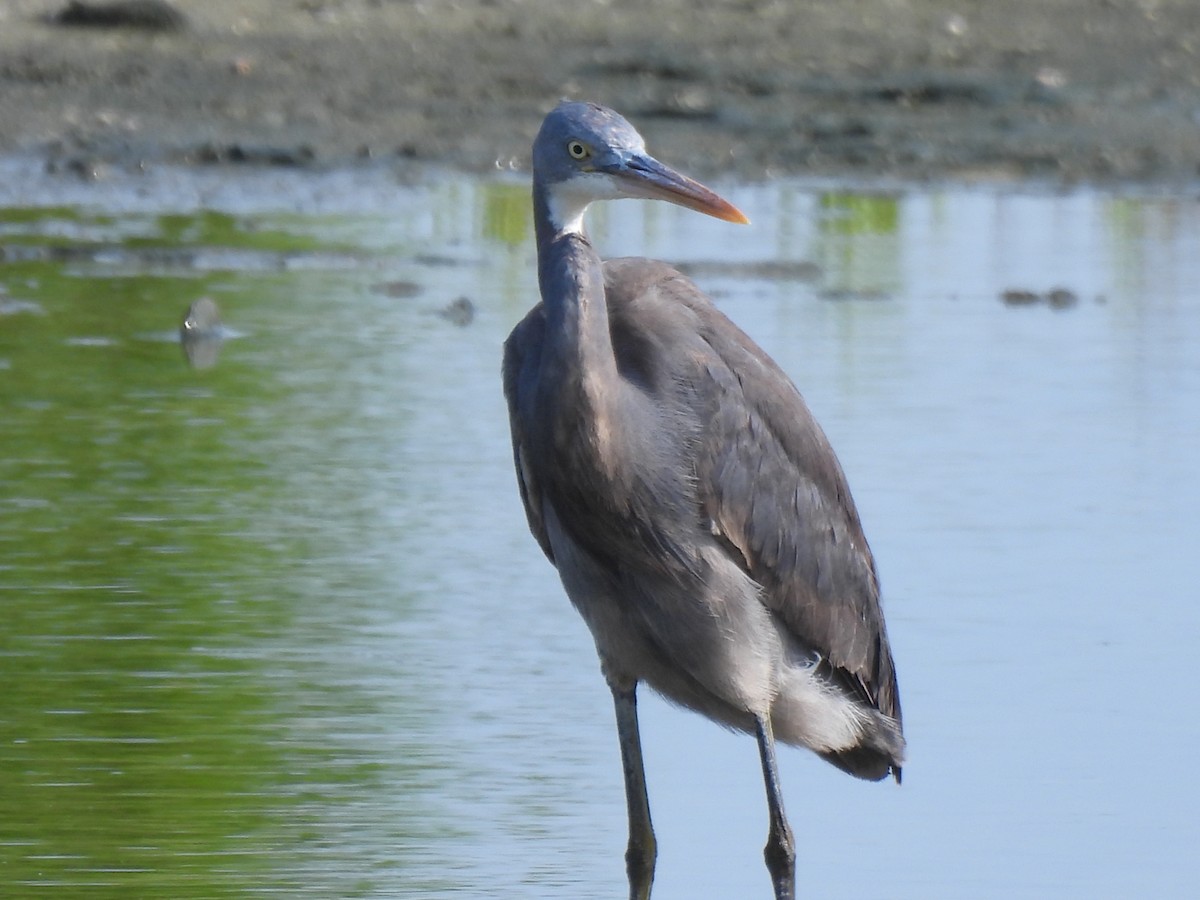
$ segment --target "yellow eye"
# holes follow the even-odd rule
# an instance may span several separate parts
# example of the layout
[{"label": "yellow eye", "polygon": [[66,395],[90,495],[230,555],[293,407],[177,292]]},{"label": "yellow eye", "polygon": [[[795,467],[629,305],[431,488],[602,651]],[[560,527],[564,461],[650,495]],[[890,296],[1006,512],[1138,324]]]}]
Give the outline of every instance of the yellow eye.
[{"label": "yellow eye", "polygon": [[577,140],[570,140],[567,145],[567,149],[568,153],[573,159],[580,160],[587,158],[590,154],[588,148],[581,142]]}]

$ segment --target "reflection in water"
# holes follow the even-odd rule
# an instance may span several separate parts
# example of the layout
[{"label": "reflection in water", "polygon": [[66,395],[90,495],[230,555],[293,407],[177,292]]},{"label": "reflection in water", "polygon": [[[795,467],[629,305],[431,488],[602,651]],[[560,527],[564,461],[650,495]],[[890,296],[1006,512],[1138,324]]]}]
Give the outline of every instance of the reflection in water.
[{"label": "reflection in water", "polygon": [[529,185],[523,183],[497,182],[487,186],[481,193],[483,200],[482,233],[485,238],[515,247],[528,243],[531,227],[531,197]]},{"label": "reflection in water", "polygon": [[904,283],[900,269],[900,198],[894,195],[871,195],[838,191],[820,194],[817,237],[812,246],[813,259],[825,272],[820,294],[825,299],[839,300],[856,299],[886,299]]},{"label": "reflection in water", "polygon": [[864,193],[844,191],[822,193],[819,198],[819,205],[822,212],[820,226],[822,231],[845,236],[860,235],[883,235],[897,233],[899,223],[900,197],[893,195]]},{"label": "reflection in water", "polygon": [[[152,170],[130,185],[58,183],[40,174],[0,179],[11,204],[0,215],[0,739],[0,896],[45,896],[616,896],[623,888],[624,815],[609,704],[586,633],[527,536],[515,495],[498,374],[500,341],[535,298],[526,185],[452,180],[405,189],[363,175],[279,173],[251,185],[227,173]],[[1198,834],[1173,766],[1146,763],[1196,743],[1200,727],[1155,685],[1185,685],[1200,626],[1184,555],[1197,540],[1195,460],[1200,451],[1200,314],[1191,296],[1200,280],[1200,212],[1194,203],[1154,198],[951,191],[873,195],[788,184],[724,188],[756,221],[745,239],[652,204],[611,204],[594,226],[604,252],[678,259],[803,387],[846,465],[878,556],[908,707],[913,759],[900,790],[850,784],[796,752],[782,754],[783,785],[795,818],[819,810],[799,842],[801,877],[823,897],[1188,895]],[[656,898],[761,895],[763,813],[750,742],[646,697],[642,722],[661,852]],[[220,299],[254,340],[230,341],[203,378],[181,367],[171,337],[180,311],[202,295]],[[438,313],[450,297],[471,297],[473,327],[453,328]],[[62,200],[54,207],[11,202],[23,189]],[[1008,290],[1028,290],[1039,302],[1013,308],[1000,301]],[[1078,301],[1055,311],[1046,297],[1059,288]]]}]

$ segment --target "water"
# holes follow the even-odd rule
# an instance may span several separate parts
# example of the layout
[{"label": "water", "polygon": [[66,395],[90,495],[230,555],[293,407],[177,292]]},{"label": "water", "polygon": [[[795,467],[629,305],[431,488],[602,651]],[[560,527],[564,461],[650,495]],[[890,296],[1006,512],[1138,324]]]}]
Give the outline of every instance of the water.
[{"label": "water", "polygon": [[[501,340],[531,302],[534,282],[525,185],[445,175],[407,186],[377,172],[329,174],[153,171],[94,184],[59,180],[12,160],[0,169],[0,895],[18,897],[415,896],[621,897],[624,809],[611,707],[587,634],[527,532],[515,491],[498,370]],[[1200,206],[1193,197],[953,188],[857,190],[835,185],[723,186],[756,223],[745,230],[658,205],[612,204],[592,221],[606,254],[641,253],[692,264],[698,280],[798,381],[841,455],[879,562],[912,755],[903,787],[857,783],[800,751],[782,750],[782,782],[799,845],[801,893],[832,898],[1190,896],[1200,872],[1191,752],[1200,740],[1189,660],[1200,640],[1192,557],[1200,535]],[[644,696],[641,717],[660,853],[656,898],[767,896],[765,807],[754,743]],[[190,370],[174,337],[185,308],[202,295],[221,305],[228,335],[212,368]],[[474,303],[476,318],[463,328],[438,313],[461,295]]]}]

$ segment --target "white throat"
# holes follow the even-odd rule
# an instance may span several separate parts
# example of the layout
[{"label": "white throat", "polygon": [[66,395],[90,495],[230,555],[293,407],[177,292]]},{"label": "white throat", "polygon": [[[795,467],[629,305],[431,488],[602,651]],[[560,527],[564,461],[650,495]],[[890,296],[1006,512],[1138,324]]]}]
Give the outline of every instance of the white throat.
[{"label": "white throat", "polygon": [[584,234],[583,217],[590,203],[598,200],[615,199],[623,195],[615,179],[611,175],[595,172],[577,174],[568,180],[558,183],[548,193],[547,204],[551,225],[560,233]]},{"label": "white throat", "polygon": [[592,198],[577,191],[572,191],[564,187],[552,192],[548,198],[548,211],[551,223],[556,232],[568,234],[584,234],[583,217]]}]

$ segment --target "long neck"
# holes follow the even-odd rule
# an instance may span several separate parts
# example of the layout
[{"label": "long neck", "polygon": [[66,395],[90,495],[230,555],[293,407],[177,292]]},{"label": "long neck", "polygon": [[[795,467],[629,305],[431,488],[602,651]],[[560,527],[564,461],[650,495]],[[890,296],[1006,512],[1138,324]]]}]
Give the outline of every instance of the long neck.
[{"label": "long neck", "polygon": [[617,384],[618,377],[610,332],[601,260],[583,233],[560,231],[553,222],[544,186],[534,182],[534,203],[538,256],[539,285],[546,317],[545,349],[550,351],[549,358],[543,357],[543,365],[550,364],[560,389],[581,392],[580,400],[588,403],[594,415],[602,415],[607,404],[613,402],[611,387]]}]

